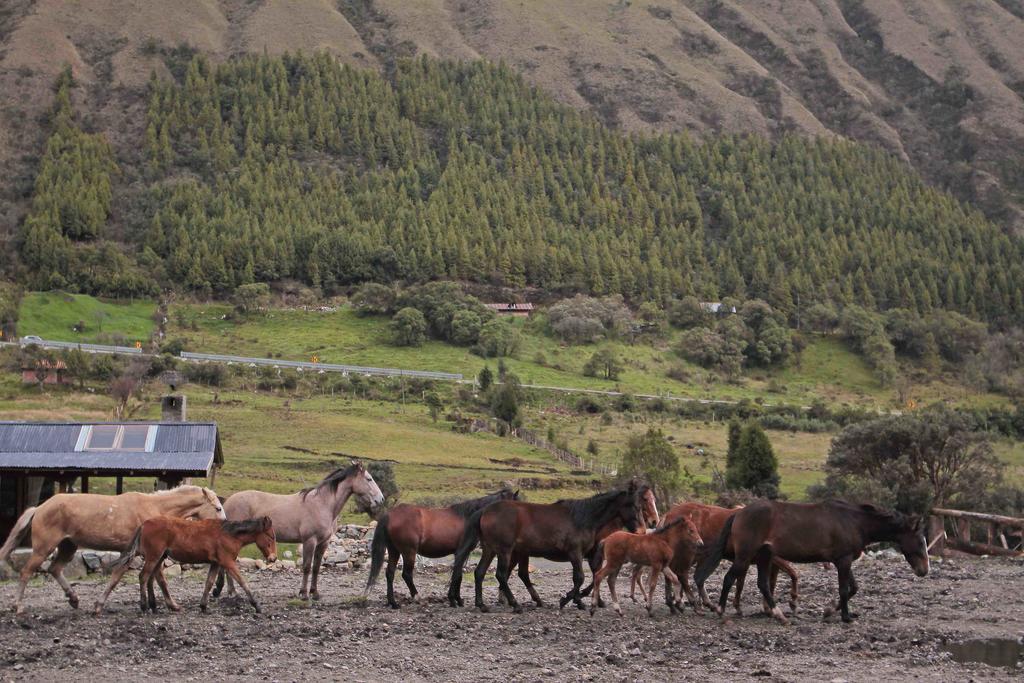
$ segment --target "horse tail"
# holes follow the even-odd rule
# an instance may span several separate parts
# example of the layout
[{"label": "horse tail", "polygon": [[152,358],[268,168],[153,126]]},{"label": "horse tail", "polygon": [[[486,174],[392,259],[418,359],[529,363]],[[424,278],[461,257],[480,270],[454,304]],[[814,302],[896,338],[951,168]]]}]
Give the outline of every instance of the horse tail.
[{"label": "horse tail", "polygon": [[139,552],[141,542],[142,530],[142,526],[140,526],[135,533],[128,547],[124,550],[119,558],[111,569],[119,569],[128,565],[131,561]]},{"label": "horse tail", "polygon": [[703,586],[707,578],[713,573],[720,563],[723,557],[731,532],[734,520],[736,516],[735,513],[728,518],[718,538],[710,548],[705,547],[705,554],[697,568],[694,575],[694,581],[699,586]]},{"label": "horse tail", "polygon": [[483,513],[487,507],[472,514],[466,521],[462,538],[454,556],[451,579],[449,587],[449,601],[460,593],[464,565],[469,555],[475,548],[479,542],[480,534],[480,521]]},{"label": "horse tail", "polygon": [[29,506],[19,518],[8,536],[4,544],[0,549],[0,562],[5,562],[31,528],[31,522],[38,508]]},{"label": "horse tail", "polygon": [[390,543],[390,539],[388,530],[389,514],[385,512],[377,521],[377,526],[376,526],[371,544],[371,562],[369,575],[365,589],[363,594],[364,598],[369,595],[370,591],[377,580],[384,561],[385,551]]}]

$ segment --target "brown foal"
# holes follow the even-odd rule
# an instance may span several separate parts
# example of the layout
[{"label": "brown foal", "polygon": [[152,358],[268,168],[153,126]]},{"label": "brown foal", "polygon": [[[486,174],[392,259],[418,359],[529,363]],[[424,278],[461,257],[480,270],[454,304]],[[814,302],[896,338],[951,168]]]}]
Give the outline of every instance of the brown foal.
[{"label": "brown foal", "polygon": [[[641,584],[641,592],[645,595],[648,614],[652,614],[654,592],[657,586],[657,575],[662,574],[669,583],[681,588],[680,581],[669,566],[678,548],[689,545],[704,546],[697,528],[689,517],[682,517],[649,534],[641,534],[619,531],[609,535],[602,543],[604,563],[594,576],[591,615],[595,612],[600,600],[600,582],[607,577],[613,608],[622,616],[615,588],[615,582],[623,564],[630,561],[635,565],[651,567],[648,591]],[[681,589],[677,594],[676,602],[681,601]]]},{"label": "brown foal", "polygon": [[190,520],[162,516],[147,520],[137,531],[130,546],[119,559],[106,590],[94,608],[99,614],[110,593],[128,569],[132,558],[141,553],[146,559],[140,574],[140,609],[144,613],[149,609],[156,613],[156,601],[153,588],[154,578],[159,584],[168,609],[179,612],[180,607],[170,595],[162,569],[163,560],[168,557],[180,562],[194,564],[208,563],[210,567],[200,605],[202,611],[206,612],[210,592],[221,567],[243,588],[256,612],[262,611],[237,566],[238,552],[246,545],[255,543],[269,563],[276,561],[277,550],[275,534],[271,519],[267,517],[242,521]]}]

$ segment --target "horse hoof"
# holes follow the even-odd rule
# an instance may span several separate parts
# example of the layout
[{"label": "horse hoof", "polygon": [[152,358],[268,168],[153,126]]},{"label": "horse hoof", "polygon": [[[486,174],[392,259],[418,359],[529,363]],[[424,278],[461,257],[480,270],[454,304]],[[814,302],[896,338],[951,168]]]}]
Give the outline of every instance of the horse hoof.
[{"label": "horse hoof", "polygon": [[262,609],[261,609],[260,605],[256,604],[253,605],[253,606],[256,613],[262,613]]},{"label": "horse hoof", "polygon": [[388,605],[391,609],[400,609],[400,605],[396,602],[389,602]]},{"label": "horse hoof", "polygon": [[170,611],[176,612],[180,612],[182,608],[178,604],[174,603],[176,604],[168,604],[167,607]]},{"label": "horse hoof", "polygon": [[79,605],[79,599],[77,595],[73,594],[68,596],[68,600],[70,605],[73,609],[78,609]]},{"label": "horse hoof", "polygon": [[205,614],[206,613],[208,612],[208,605],[204,604],[200,604],[200,608],[201,612]]},{"label": "horse hoof", "polygon": [[458,598],[457,601],[459,607],[463,607],[464,605],[464,601],[462,598]]},{"label": "horse hoof", "polygon": [[521,605],[517,604],[513,606],[513,613],[519,614],[523,613],[523,609]]},{"label": "horse hoof", "polygon": [[310,599],[313,601],[320,601],[321,597],[318,591],[313,591],[315,592],[310,593]]},{"label": "horse hoof", "polygon": [[478,604],[477,607],[481,613],[489,613],[490,609],[487,605],[483,604]]}]

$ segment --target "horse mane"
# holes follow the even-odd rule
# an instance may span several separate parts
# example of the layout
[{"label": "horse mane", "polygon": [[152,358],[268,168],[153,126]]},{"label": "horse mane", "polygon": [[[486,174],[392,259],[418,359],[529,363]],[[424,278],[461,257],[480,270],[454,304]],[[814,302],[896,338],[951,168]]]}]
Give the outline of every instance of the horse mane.
[{"label": "horse mane", "polygon": [[448,510],[464,518],[468,518],[474,513],[480,510],[494,502],[501,500],[506,493],[511,493],[511,489],[503,488],[503,489],[476,499],[472,499],[453,504],[448,506]]},{"label": "horse mane", "polygon": [[332,493],[336,491],[340,483],[359,470],[360,464],[353,463],[344,468],[339,468],[329,474],[319,483],[313,486],[303,488],[299,493],[303,500],[310,493],[330,486]]},{"label": "horse mane", "polygon": [[151,493],[154,495],[167,495],[176,493],[180,493],[186,490],[191,491],[200,491],[202,487],[194,485],[182,485],[174,488],[158,490]]},{"label": "horse mane", "polygon": [[688,518],[683,516],[663,526],[658,528],[651,533],[654,535],[662,534],[671,529],[686,522]]},{"label": "horse mane", "polygon": [[915,518],[899,511],[882,508],[870,503],[851,503],[845,500],[833,500],[832,503],[848,508],[852,511],[866,515],[893,528],[902,529],[912,526]]},{"label": "horse mane", "polygon": [[613,503],[624,495],[629,495],[629,491],[621,489],[614,489],[583,499],[559,499],[555,504],[568,508],[571,520],[578,528],[594,528],[602,526],[611,519],[615,511]]},{"label": "horse mane", "polygon": [[221,526],[224,532],[230,535],[237,537],[243,535],[256,533],[263,530],[263,518],[252,519],[237,521],[222,521]]}]

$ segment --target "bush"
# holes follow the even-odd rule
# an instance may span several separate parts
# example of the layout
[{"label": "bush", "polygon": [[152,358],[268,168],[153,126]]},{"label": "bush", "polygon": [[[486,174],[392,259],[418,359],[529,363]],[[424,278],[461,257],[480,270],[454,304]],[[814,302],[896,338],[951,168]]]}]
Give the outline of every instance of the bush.
[{"label": "bush", "polygon": [[678,458],[671,446],[660,430],[652,428],[642,435],[634,435],[629,438],[626,451],[619,472],[623,477],[639,477],[652,487],[657,498],[667,505],[674,500],[680,486],[680,476],[681,470]]},{"label": "bush", "polygon": [[236,288],[232,298],[236,311],[242,314],[249,314],[255,312],[268,306],[270,302],[270,289],[268,284],[260,282],[256,283],[241,285]]},{"label": "bush", "polygon": [[521,420],[519,404],[521,399],[521,390],[517,379],[511,375],[506,375],[504,383],[496,387],[492,392],[491,411],[494,416],[513,427],[517,427],[521,424]]},{"label": "bush", "polygon": [[1003,466],[994,455],[986,437],[976,431],[976,425],[968,415],[940,407],[913,414],[880,418],[849,426],[833,439],[825,469],[827,474],[825,483],[810,490],[812,497],[840,496],[891,506],[910,513],[923,513],[933,506],[967,507],[981,493],[993,490],[1001,484]]},{"label": "bush", "polygon": [[632,317],[621,296],[612,296],[599,299],[580,295],[559,301],[548,309],[548,322],[552,333],[568,343],[577,344],[593,343],[603,338],[613,338],[625,332]]},{"label": "bush", "polygon": [[209,385],[218,387],[222,385],[227,375],[225,366],[219,363],[187,363],[185,366],[185,375],[190,382]]},{"label": "bush", "polygon": [[482,325],[479,315],[471,310],[466,309],[457,311],[452,317],[451,322],[450,340],[453,344],[467,346],[474,344],[480,338]]},{"label": "bush", "polygon": [[500,357],[505,356],[510,357],[515,356],[518,352],[521,341],[520,331],[510,322],[498,318],[494,318],[483,325],[479,332],[478,348],[482,351],[482,355],[486,357]]},{"label": "bush", "polygon": [[595,377],[600,376],[609,380],[617,380],[623,368],[622,362],[611,348],[604,348],[594,353],[584,366],[583,371],[584,376]]},{"label": "bush", "polygon": [[671,325],[678,328],[687,329],[698,327],[708,327],[713,317],[701,307],[696,297],[692,296],[686,296],[679,300],[673,301],[669,309],[668,318]]},{"label": "bush", "polygon": [[397,346],[420,346],[426,338],[427,324],[423,314],[417,309],[411,307],[407,307],[398,311],[392,319],[390,326],[393,344]]},{"label": "bush", "polygon": [[350,301],[356,314],[362,316],[389,314],[393,312],[396,296],[394,290],[390,287],[382,284],[370,282],[362,285],[351,298]]}]

